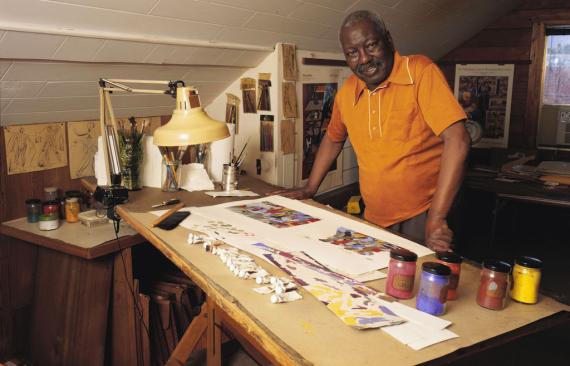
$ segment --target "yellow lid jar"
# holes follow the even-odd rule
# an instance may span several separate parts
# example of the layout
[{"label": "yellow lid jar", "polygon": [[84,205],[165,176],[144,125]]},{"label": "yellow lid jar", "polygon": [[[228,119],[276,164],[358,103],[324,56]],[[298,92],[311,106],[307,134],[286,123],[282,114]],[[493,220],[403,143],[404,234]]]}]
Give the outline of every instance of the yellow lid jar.
[{"label": "yellow lid jar", "polygon": [[527,304],[535,304],[538,300],[538,293],[540,285],[541,275],[542,261],[536,258],[525,256],[516,258],[512,274],[513,278],[510,296],[515,301]]}]

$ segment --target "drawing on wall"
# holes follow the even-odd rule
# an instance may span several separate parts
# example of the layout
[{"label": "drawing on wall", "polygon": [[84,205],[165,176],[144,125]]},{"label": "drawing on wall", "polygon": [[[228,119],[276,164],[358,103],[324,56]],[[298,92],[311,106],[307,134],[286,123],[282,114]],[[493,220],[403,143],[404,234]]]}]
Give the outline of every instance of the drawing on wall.
[{"label": "drawing on wall", "polygon": [[64,123],[52,123],[48,124],[10,126],[4,127],[4,133],[8,175],[45,170],[61,167],[67,165],[67,148],[66,150]]},{"label": "drawing on wall", "polygon": [[362,255],[371,255],[383,251],[389,251],[392,249],[402,249],[401,247],[370,236],[366,235],[344,227],[338,227],[336,233],[331,237],[319,240],[343,247],[344,249],[354,251]]},{"label": "drawing on wall", "polygon": [[[337,90],[338,83],[311,83],[307,84],[303,84],[303,148],[302,179],[308,178],[314,162],[321,140],[325,136],[332,113],[334,100]],[[336,161],[331,166],[330,171],[336,170]]]},{"label": "drawing on wall", "polygon": [[320,219],[267,201],[253,204],[240,205],[228,207],[228,209],[232,211],[273,226],[277,228],[284,228],[302,225],[319,221]]},{"label": "drawing on wall", "polygon": [[507,147],[511,105],[514,65],[506,65],[479,64],[475,65],[456,65],[455,95],[467,115],[468,119],[478,122],[484,131],[481,141],[473,146],[478,147]]},{"label": "drawing on wall", "polygon": [[379,293],[359,282],[330,270],[307,257],[306,259],[292,253],[280,251],[262,243],[255,244],[255,246],[268,252],[265,257],[292,277],[295,282],[312,294],[347,325],[360,329],[367,329],[398,324],[405,321],[396,315],[381,303],[378,297]]},{"label": "drawing on wall", "polygon": [[71,179],[81,178],[87,176],[94,176],[94,168],[93,166],[94,156],[97,151],[97,140],[100,135],[99,121],[78,121],[78,122],[68,122],[68,136],[69,162],[70,175]]}]

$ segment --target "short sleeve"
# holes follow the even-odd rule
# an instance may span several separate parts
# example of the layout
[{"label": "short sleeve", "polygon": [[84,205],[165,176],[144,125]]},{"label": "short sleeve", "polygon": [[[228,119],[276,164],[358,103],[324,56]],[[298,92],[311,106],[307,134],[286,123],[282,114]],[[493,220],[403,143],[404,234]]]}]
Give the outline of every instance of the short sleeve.
[{"label": "short sleeve", "polygon": [[333,109],[330,121],[327,130],[327,135],[331,141],[336,142],[341,142],[346,140],[347,136],[347,132],[345,124],[343,123],[340,108],[341,101],[339,99],[339,93],[337,93],[333,106]]},{"label": "short sleeve", "polygon": [[446,128],[459,121],[467,118],[465,113],[452,92],[443,74],[435,64],[431,63],[422,72],[417,84],[418,104],[424,119],[436,135],[440,135]]}]

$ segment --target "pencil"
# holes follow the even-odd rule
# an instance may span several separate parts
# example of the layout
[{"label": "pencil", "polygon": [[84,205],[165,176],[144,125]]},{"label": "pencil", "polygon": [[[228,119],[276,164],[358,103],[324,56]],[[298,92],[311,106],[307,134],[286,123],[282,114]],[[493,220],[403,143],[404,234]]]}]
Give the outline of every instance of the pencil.
[{"label": "pencil", "polygon": [[152,227],[156,227],[158,225],[173,214],[185,206],[183,202],[181,202],[172,207],[172,208],[152,222]]}]

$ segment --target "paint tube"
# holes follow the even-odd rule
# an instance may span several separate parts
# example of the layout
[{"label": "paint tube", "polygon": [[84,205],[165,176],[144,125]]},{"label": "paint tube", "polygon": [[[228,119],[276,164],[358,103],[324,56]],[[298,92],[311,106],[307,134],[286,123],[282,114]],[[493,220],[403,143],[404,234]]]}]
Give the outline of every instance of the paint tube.
[{"label": "paint tube", "polygon": [[302,296],[296,291],[290,291],[292,292],[288,292],[281,294],[275,294],[271,296],[271,302],[274,303],[281,303],[290,302],[302,299]]}]

